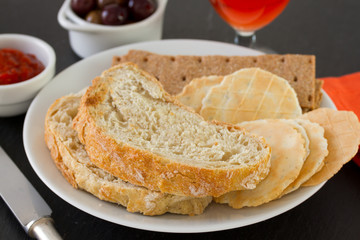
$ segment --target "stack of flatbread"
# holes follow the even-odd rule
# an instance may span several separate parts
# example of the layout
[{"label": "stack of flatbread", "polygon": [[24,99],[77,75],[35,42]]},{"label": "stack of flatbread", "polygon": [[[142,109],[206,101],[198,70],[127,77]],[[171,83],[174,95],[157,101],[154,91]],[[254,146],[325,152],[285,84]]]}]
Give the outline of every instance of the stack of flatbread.
[{"label": "stack of flatbread", "polygon": [[[360,123],[354,113],[319,107],[321,96],[321,82],[315,79],[314,57],[302,55],[268,55],[252,57],[202,56],[166,56],[132,49],[127,55],[113,58],[114,66],[93,80],[92,86],[82,92],[62,97],[53,103],[48,111],[45,122],[45,139],[57,167],[72,186],[86,191],[101,199],[123,205],[129,212],[138,212],[148,215],[159,215],[167,212],[192,215],[201,214],[212,201],[228,205],[234,208],[253,207],[272,201],[303,187],[316,185],[329,179],[356,154],[360,140]],[[138,66],[126,61],[135,62]]]},{"label": "stack of flatbread", "polygon": [[286,80],[271,73],[258,68],[245,68],[225,76],[213,76],[197,78],[184,87],[177,97],[180,101],[189,106],[209,120],[218,120],[236,124],[251,132],[264,137],[272,149],[270,174],[253,190],[234,191],[215,198],[215,202],[226,203],[235,208],[239,208],[247,206],[257,206],[280,197],[297,189],[301,186],[313,186],[330,179],[348,161],[356,154],[360,143],[359,121],[353,112],[341,111],[323,108],[316,109],[302,115],[300,106],[295,92]]}]

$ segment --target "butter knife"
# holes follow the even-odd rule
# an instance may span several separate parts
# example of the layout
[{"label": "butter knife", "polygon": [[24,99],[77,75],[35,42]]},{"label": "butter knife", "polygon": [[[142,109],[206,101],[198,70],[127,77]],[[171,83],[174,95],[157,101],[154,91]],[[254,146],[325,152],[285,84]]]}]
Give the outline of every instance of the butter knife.
[{"label": "butter knife", "polygon": [[62,239],[54,227],[52,218],[50,216],[52,211],[48,205],[38,193],[5,152],[0,145],[0,192],[1,196],[4,200],[24,229],[29,236],[41,240],[55,240]]}]

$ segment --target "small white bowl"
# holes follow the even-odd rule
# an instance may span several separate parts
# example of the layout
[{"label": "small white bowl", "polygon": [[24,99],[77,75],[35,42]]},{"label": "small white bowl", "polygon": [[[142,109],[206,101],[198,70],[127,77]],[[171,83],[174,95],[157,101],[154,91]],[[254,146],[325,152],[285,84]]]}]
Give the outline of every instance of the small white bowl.
[{"label": "small white bowl", "polygon": [[117,26],[109,26],[98,24],[90,23],[79,17],[73,12],[70,6],[71,0],[66,0],[63,4],[58,13],[58,21],[61,26],[69,31],[69,38],[71,47],[77,55],[84,58],[104,50],[126,44],[144,41],[160,40],[162,36],[162,32],[164,13],[166,8],[167,0],[157,0],[157,9],[151,16],[139,22]]},{"label": "small white bowl", "polygon": [[56,57],[53,48],[48,44],[42,40],[31,36],[19,34],[0,34],[0,49],[5,48],[10,48],[19,50],[25,53],[33,54],[44,64],[45,68],[41,73],[32,78],[22,82],[4,85],[0,85],[0,117],[6,117],[18,115],[26,112],[32,100],[36,95],[53,77],[55,73],[55,67]]}]

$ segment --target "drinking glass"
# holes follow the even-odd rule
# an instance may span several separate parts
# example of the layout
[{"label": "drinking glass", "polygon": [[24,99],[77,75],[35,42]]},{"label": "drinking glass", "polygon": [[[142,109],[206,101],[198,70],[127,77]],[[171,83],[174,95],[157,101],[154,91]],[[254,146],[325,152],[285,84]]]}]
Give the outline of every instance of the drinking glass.
[{"label": "drinking glass", "polygon": [[219,15],[234,29],[236,33],[234,41],[236,44],[258,49],[259,47],[256,46],[256,37],[255,32],[260,29],[272,22],[285,8],[290,0],[210,0],[211,4]]}]

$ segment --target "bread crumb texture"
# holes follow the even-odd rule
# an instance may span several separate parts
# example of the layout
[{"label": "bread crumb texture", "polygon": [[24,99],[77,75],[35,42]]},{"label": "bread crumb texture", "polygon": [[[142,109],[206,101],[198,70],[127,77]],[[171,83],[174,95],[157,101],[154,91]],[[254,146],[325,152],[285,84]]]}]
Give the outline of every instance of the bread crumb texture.
[{"label": "bread crumb texture", "polygon": [[48,111],[45,122],[45,137],[46,143],[50,150],[53,159],[60,171],[68,181],[74,188],[81,189],[90,193],[102,200],[112,202],[124,206],[130,212],[139,212],[145,215],[160,215],[168,212],[172,213],[194,215],[201,214],[207,206],[212,201],[212,197],[197,198],[172,195],[149,190],[143,187],[133,185],[122,180],[95,166],[90,160],[85,150],[85,147],[80,142],[77,136],[77,132],[71,128],[73,119],[76,115],[83,91],[79,93],[67,95],[55,101],[51,106]]}]

